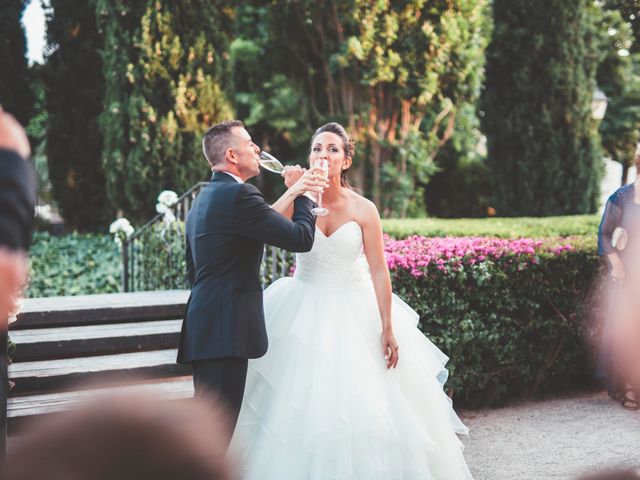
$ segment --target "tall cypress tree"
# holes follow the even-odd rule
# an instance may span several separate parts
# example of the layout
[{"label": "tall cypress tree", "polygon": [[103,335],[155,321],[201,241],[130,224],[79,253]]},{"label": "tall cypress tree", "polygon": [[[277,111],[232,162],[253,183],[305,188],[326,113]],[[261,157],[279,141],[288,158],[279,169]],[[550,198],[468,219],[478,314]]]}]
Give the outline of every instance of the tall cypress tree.
[{"label": "tall cypress tree", "polygon": [[488,163],[497,213],[504,216],[527,215],[557,215],[593,212],[596,208],[601,170],[596,122],[592,119],[591,106],[598,60],[595,27],[598,11],[591,0],[539,0],[533,9],[530,0],[494,0],[494,31],[487,53],[485,93],[483,97],[484,125],[488,141]]},{"label": "tall cypress tree", "polygon": [[48,121],[46,151],[53,192],[67,225],[78,230],[94,231],[106,228],[116,209],[107,201],[104,172],[101,161],[102,139],[98,121],[102,108],[104,89],[101,58],[99,52],[102,40],[97,28],[93,1],[51,0],[52,9],[47,19],[48,46],[51,52],[44,67],[45,101],[49,114]]},{"label": "tall cypress tree", "polygon": [[134,220],[141,221],[152,215],[156,196],[162,189],[186,190],[194,183],[208,177],[209,173],[201,152],[201,135],[212,123],[232,117],[232,110],[225,91],[228,72],[228,45],[232,21],[229,11],[218,3],[202,0],[127,2],[120,0],[98,0],[96,11],[105,35],[103,58],[106,79],[105,110],[101,122],[104,133],[103,164],[107,173],[107,186],[111,202]]},{"label": "tall cypress tree", "polygon": [[33,113],[33,108],[35,97],[30,87],[28,65],[27,66],[25,33],[21,23],[21,17],[28,2],[24,0],[0,0],[0,43],[0,63],[2,70],[0,77],[0,103],[6,111],[11,112],[24,126],[28,123]]}]

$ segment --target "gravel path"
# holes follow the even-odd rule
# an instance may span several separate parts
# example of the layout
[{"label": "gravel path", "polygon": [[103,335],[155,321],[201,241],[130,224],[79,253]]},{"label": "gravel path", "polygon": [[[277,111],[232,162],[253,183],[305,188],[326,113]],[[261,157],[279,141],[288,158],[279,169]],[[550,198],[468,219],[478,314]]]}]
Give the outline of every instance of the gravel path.
[{"label": "gravel path", "polygon": [[459,414],[470,430],[469,439],[463,439],[465,445],[465,457],[476,480],[520,480],[575,479],[579,474],[615,467],[640,467],[640,411],[627,411],[610,399],[605,392],[594,393],[584,393],[569,397],[521,404],[498,409],[484,410],[465,410]]}]

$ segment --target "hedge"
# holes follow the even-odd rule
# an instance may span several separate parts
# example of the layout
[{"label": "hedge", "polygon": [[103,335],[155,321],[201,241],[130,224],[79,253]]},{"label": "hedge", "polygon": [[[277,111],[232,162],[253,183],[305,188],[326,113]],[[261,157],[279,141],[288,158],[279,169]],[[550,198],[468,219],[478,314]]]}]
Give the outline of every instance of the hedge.
[{"label": "hedge", "polygon": [[555,392],[590,383],[593,376],[593,362],[590,299],[601,266],[594,246],[574,247],[570,241],[524,239],[515,241],[481,238],[434,238],[412,237],[404,240],[387,239],[386,254],[392,277],[394,291],[419,313],[421,330],[450,357],[450,379],[447,386],[461,403],[472,407],[498,405],[515,398],[528,397],[545,392]]},{"label": "hedge", "polygon": [[36,233],[30,255],[30,282],[26,293],[27,297],[40,297],[119,292],[121,283],[121,261],[119,249],[110,235],[71,234],[63,236],[52,236],[47,233]]},{"label": "hedge", "polygon": [[[394,291],[419,313],[421,330],[450,357],[450,379],[447,385],[459,403],[473,407],[501,404],[513,399],[572,388],[589,382],[593,374],[592,330],[590,321],[590,297],[601,269],[595,246],[595,229],[591,235],[512,240],[484,237],[410,237],[398,240],[386,235],[385,245]],[[38,234],[32,250],[32,278],[28,296],[66,295],[117,292],[120,288],[120,260],[118,248],[110,236],[73,235],[61,237]],[[141,257],[149,270],[144,277],[169,282],[169,286],[180,287],[184,281],[184,268],[168,269],[166,248],[171,248],[177,266],[183,265],[183,243],[181,229],[164,229],[164,236],[145,240],[147,252]],[[504,222],[504,232],[516,225],[553,233],[585,231],[588,225],[594,226],[593,217],[571,217],[565,222],[541,222],[519,219]],[[424,229],[442,228],[445,224],[468,231],[481,231],[483,222],[495,225],[496,220],[476,222],[467,221],[466,225],[453,221],[420,222]],[[289,271],[288,258],[276,260],[282,272]],[[401,228],[414,222],[397,222]]]}]

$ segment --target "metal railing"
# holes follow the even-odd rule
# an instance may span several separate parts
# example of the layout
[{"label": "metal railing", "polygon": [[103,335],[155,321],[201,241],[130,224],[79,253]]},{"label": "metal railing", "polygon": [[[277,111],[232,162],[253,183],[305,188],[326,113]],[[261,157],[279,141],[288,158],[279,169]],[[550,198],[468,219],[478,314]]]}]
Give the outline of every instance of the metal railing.
[{"label": "metal railing", "polygon": [[[168,289],[173,288],[186,288],[187,284],[186,275],[186,268],[182,270],[181,277],[176,271],[180,266],[180,259],[184,260],[185,244],[184,222],[194,200],[208,182],[199,182],[179,197],[176,203],[171,209],[176,218],[174,226],[167,225],[164,221],[164,214],[159,213],[136,231],[122,243],[121,249],[123,266],[122,284],[125,292]],[[162,261],[162,258],[152,258],[162,246],[166,254],[164,271],[172,276],[174,286],[161,286],[167,283],[167,276],[158,277],[157,272],[148,271],[151,261]],[[168,242],[166,236],[170,237]]]},{"label": "metal railing", "polygon": [[[208,182],[200,182],[179,197],[176,204],[171,208],[176,218],[172,223],[164,222],[164,214],[158,214],[124,241],[121,250],[123,266],[122,284],[124,292],[177,289],[188,288],[185,254],[186,246],[186,237],[184,229],[184,222],[194,200]],[[262,286],[265,288],[276,279],[291,274],[294,263],[294,254],[272,246],[265,246],[260,273]]]}]

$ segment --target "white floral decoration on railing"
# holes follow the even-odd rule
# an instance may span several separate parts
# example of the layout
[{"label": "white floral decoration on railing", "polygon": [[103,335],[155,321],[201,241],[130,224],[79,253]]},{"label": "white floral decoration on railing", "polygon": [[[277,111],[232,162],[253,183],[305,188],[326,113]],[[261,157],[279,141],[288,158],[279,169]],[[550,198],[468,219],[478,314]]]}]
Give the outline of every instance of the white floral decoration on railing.
[{"label": "white floral decoration on railing", "polygon": [[134,228],[126,218],[122,217],[117,219],[110,225],[109,232],[114,235],[114,240],[120,247],[124,240],[129,237],[134,233]]},{"label": "white floral decoration on railing", "polygon": [[172,223],[176,218],[171,208],[177,203],[178,199],[178,195],[174,191],[168,190],[164,190],[158,195],[156,207],[157,212],[164,215],[164,221],[167,223]]}]

